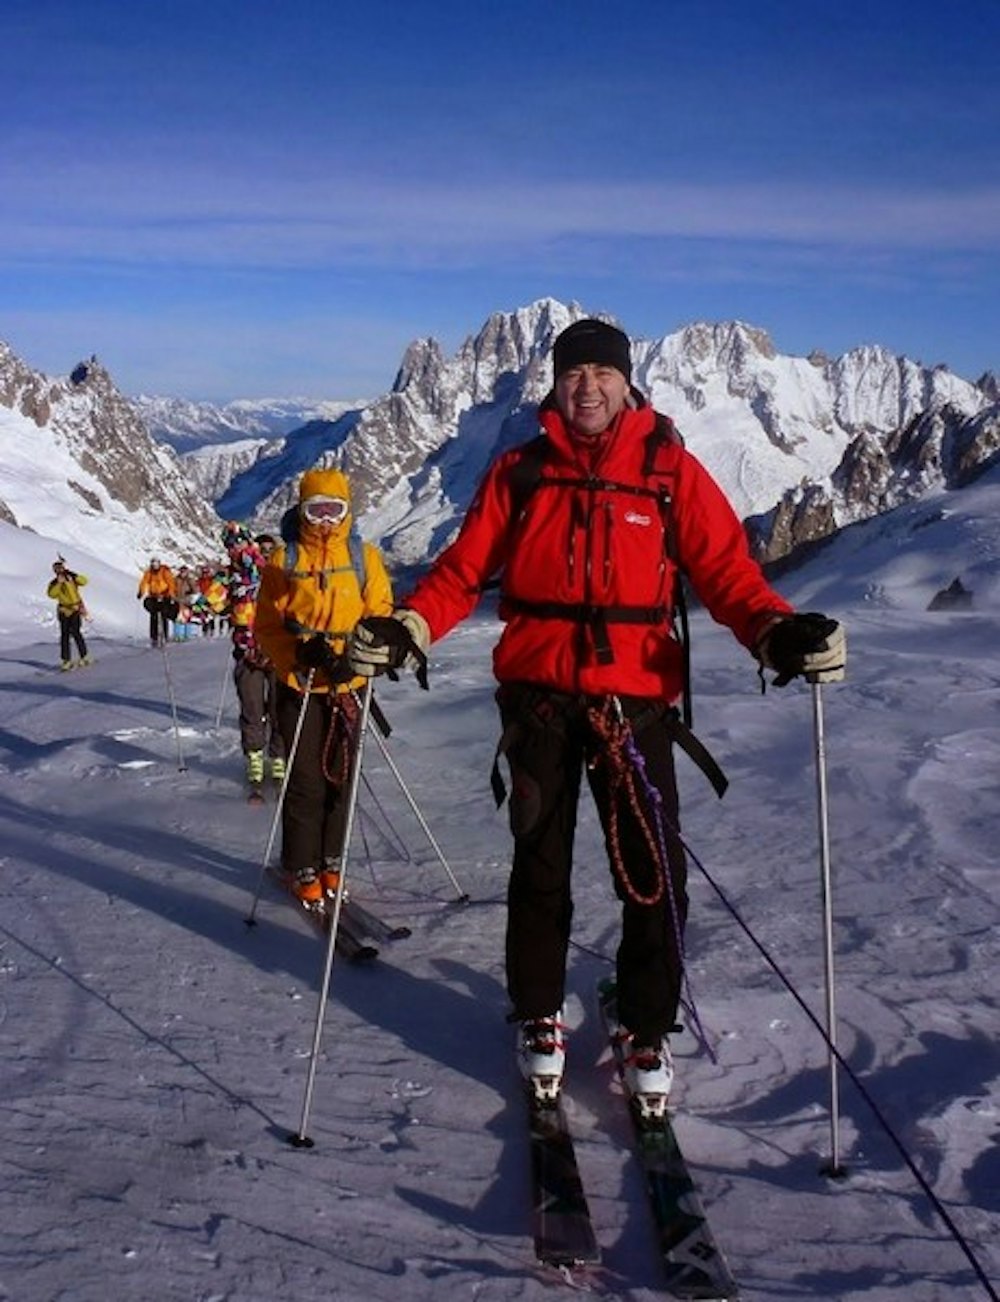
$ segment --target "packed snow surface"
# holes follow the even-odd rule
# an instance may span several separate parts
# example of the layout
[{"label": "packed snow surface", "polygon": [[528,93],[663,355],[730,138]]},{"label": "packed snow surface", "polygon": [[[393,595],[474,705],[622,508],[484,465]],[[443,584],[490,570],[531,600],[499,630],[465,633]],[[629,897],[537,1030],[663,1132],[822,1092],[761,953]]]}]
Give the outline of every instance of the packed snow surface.
[{"label": "packed snow surface", "polygon": [[[310,1108],[304,1097],[325,942],[260,871],[274,806],[246,807],[227,644],[213,638],[148,650],[137,605],[110,606],[87,627],[97,664],[60,674],[54,629],[40,606],[0,636],[0,1043],[4,1145],[0,1154],[0,1297],[16,1302],[264,1302],[532,1301],[578,1290],[638,1302],[663,1296],[660,1269],[626,1115],[602,1041],[592,992],[614,957],[618,915],[595,818],[585,796],[577,842],[574,942],[569,972],[567,1100],[604,1265],[569,1282],[532,1260],[527,1142],[501,965],[509,836],[487,782],[497,735],[488,657],[497,625],[486,608],[432,649],[429,693],[410,680],[380,686],[392,757],[469,902],[463,905],[379,749],[370,743],[349,875],[355,897],[414,932],[365,968],[335,962]],[[990,1278],[1000,1278],[1000,1060],[996,973],[1000,964],[1000,688],[997,482],[913,511],[841,538],[781,589],[803,608],[826,609],[847,622],[851,651],[849,681],[822,689],[829,785],[839,1046]],[[829,1069],[824,1042],[734,917],[731,907],[822,1021],[824,974],[811,689],[800,683],[761,695],[753,664],[727,633],[695,615],[696,728],[732,781],[722,803],[682,759],[684,835],[726,902],[692,864],[688,956],[693,991],[716,1061],[688,1030],[678,1036],[677,1128],[718,1239],[749,1302],[824,1298],[847,1302],[954,1302],[988,1293],[852,1082],[840,1073],[842,1182],[819,1173],[830,1152]],[[44,540],[6,529],[2,578],[44,591],[50,557]],[[968,613],[927,613],[933,591],[972,571],[978,604]],[[287,1142],[302,1127],[315,1144],[307,1150]]]}]

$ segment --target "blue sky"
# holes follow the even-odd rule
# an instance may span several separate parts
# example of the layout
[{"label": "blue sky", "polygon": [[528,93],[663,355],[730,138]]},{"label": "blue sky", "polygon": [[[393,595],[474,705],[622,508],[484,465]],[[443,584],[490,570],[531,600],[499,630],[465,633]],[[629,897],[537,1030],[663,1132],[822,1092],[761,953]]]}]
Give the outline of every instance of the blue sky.
[{"label": "blue sky", "polygon": [[550,296],[614,314],[634,336],[659,337],[696,320],[742,319],[769,331],[780,351],[796,354],[874,343],[973,378],[1000,365],[1000,106],[996,72],[999,0],[836,3],[542,0],[483,3],[296,0],[4,0],[0,28],[0,334],[29,365],[57,374],[96,351],[124,391],[222,399],[239,396],[371,397],[389,388],[407,342],[431,334],[450,352],[491,314]]}]

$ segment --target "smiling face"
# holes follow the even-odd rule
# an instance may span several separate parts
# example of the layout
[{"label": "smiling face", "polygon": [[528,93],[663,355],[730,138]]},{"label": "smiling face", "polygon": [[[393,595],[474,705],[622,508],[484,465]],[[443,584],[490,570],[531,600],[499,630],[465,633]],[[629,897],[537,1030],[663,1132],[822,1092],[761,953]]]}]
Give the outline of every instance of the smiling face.
[{"label": "smiling face", "polygon": [[624,374],[613,366],[597,363],[582,363],[563,372],[555,382],[554,390],[557,404],[571,429],[580,434],[588,436],[598,435],[606,431],[626,405],[629,392],[629,383]]}]

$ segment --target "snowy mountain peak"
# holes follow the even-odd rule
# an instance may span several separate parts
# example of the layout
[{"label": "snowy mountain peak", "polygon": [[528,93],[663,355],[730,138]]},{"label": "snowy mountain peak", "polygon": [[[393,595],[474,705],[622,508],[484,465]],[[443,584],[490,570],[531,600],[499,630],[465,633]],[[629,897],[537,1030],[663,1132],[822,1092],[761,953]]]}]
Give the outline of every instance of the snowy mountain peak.
[{"label": "snowy mountain peak", "polygon": [[[676,418],[691,449],[720,482],[740,516],[754,518],[769,555],[800,537],[794,524],[768,536],[768,513],[802,482],[815,487],[807,501],[822,500],[823,510],[803,525],[807,537],[884,508],[947,478],[950,452],[934,456],[919,439],[901,434],[930,413],[938,413],[937,446],[958,449],[964,475],[989,453],[992,426],[958,436],[957,429],[991,407],[990,391],[957,377],[944,367],[929,368],[870,343],[832,359],[816,351],[803,358],[780,354],[766,330],[738,319],[716,323],[696,322],[658,339],[632,339],[634,382],[658,408]],[[544,297],[514,311],[494,313],[450,355],[432,338],[417,339],[407,348],[391,391],[356,414],[316,431],[308,454],[334,456],[351,476],[362,528],[398,562],[414,563],[434,554],[453,534],[484,470],[498,450],[532,436],[535,408],[551,387],[551,348],[558,332],[587,314],[613,321],[611,315]],[[289,446],[259,460],[260,486],[254,498],[255,464],[241,475],[239,502],[260,526],[271,522],[303,467],[303,448],[290,438]],[[862,490],[866,481],[876,495],[869,503]]]},{"label": "snowy mountain peak", "polygon": [[134,407],[121,395],[108,371],[94,356],[74,367],[68,376],[55,378],[33,370],[5,345],[0,345],[0,431],[4,453],[0,481],[0,513],[6,521],[134,572],[154,549],[169,560],[217,551],[217,519],[205,501],[192,491],[181,465],[169,449],[153,441]]}]

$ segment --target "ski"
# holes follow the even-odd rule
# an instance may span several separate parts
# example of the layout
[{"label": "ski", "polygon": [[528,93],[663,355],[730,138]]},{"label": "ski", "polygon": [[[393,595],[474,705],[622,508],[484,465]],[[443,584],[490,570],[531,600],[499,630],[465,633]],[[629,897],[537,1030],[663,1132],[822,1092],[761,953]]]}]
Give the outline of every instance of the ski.
[{"label": "ski", "polygon": [[[379,957],[379,948],[365,928],[352,920],[348,912],[348,904],[343,904],[341,910],[334,951],[351,963],[361,964],[373,961]],[[325,904],[321,903],[314,907],[303,905],[292,892],[289,880],[280,869],[268,868],[268,875],[285,890],[298,909],[324,933],[328,932],[331,921],[331,915]]]},{"label": "ski", "polygon": [[565,1268],[594,1264],[600,1262],[600,1251],[579,1171],[573,1142],[562,1100],[540,1102],[526,1089],[530,1136],[534,1249],[539,1263]]},{"label": "ski", "polygon": [[404,924],[394,925],[386,922],[350,895],[345,901],[343,908],[347,909],[357,928],[377,942],[405,939],[411,936],[411,929]]},{"label": "ski", "polygon": [[[342,910],[340,922],[338,928],[335,950],[350,962],[360,964],[375,961],[379,956],[379,949],[369,938],[356,936],[345,921]],[[330,922],[326,922],[324,929],[328,928]]]},{"label": "ski", "polygon": [[[699,1299],[703,1302],[734,1302],[739,1296],[739,1289],[715,1240],[673,1127],[670,1113],[655,1117],[642,1116],[630,1098],[629,1111],[635,1138],[635,1150],[642,1169],[670,1296],[680,1299]],[[598,985],[599,1006],[615,1058],[616,1068],[624,1090],[624,1057],[618,1031],[615,983],[606,979]]]},{"label": "ski", "polygon": [[247,801],[248,805],[255,806],[263,805],[265,802],[262,786],[258,784],[251,785],[247,795]]}]

